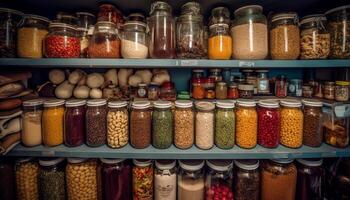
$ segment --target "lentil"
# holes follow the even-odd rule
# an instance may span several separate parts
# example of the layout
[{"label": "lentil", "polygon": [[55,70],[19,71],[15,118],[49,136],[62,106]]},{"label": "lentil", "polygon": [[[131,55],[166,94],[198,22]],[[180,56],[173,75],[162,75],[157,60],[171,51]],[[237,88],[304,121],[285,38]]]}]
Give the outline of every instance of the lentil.
[{"label": "lentil", "polygon": [[64,104],[64,100],[50,100],[45,102],[44,103],[44,109],[42,117],[43,143],[48,146],[55,146],[59,145],[63,143],[63,130],[64,114],[65,110],[63,106]]},{"label": "lentil", "polygon": [[35,200],[39,199],[38,186],[38,176],[39,168],[38,163],[34,161],[30,158],[25,158],[18,161],[17,160],[16,167],[16,173],[15,171],[16,177],[16,186],[17,198],[21,200]]},{"label": "lentil", "polygon": [[139,149],[148,147],[149,146],[151,142],[152,120],[152,114],[150,109],[150,102],[146,101],[141,101],[139,102],[134,102],[132,106],[133,110],[131,111],[130,120],[130,139],[131,145],[135,148],[139,148]]},{"label": "lentil", "polygon": [[152,114],[152,126],[153,142],[153,146],[156,148],[163,149],[168,148],[172,145],[173,137],[173,115],[171,109],[170,111],[171,103],[172,102],[164,101],[166,102],[160,101],[155,101],[154,104],[155,109]]},{"label": "lentil", "polygon": [[279,105],[277,101],[269,100],[263,100],[259,101],[259,106],[257,110],[258,114],[258,144],[264,147],[270,148],[274,148],[278,146],[279,145],[280,131],[280,126],[281,118],[280,114]]},{"label": "lentil", "polygon": [[246,100],[239,100],[238,102],[238,106],[239,106],[236,112],[236,141],[237,145],[243,148],[252,148],[256,146],[257,142],[257,128],[258,118],[257,113],[255,107],[255,103],[254,101]]},{"label": "lentil", "polygon": [[56,35],[51,35],[46,37],[44,42],[45,46],[45,56],[49,58],[79,58],[80,56],[80,42],[79,38],[75,37],[62,36]]},{"label": "lentil", "polygon": [[121,102],[109,102],[108,104],[109,110],[107,116],[107,141],[108,145],[112,148],[120,148],[124,146],[128,143],[129,132],[128,128],[129,120],[128,111],[126,107],[127,106],[127,102],[123,101]]},{"label": "lentil", "polygon": [[132,170],[133,193],[133,199],[136,200],[152,200],[153,198],[153,167],[151,161],[152,160],[135,160],[133,161],[135,165]]},{"label": "lentil", "polygon": [[42,110],[43,101],[38,99],[33,100],[24,101],[23,104],[23,108],[22,125],[21,142],[26,146],[33,146],[40,145],[42,142]]},{"label": "lentil", "polygon": [[209,149],[213,147],[214,143],[214,114],[213,109],[214,111],[215,106],[213,103],[209,102],[198,102],[195,104],[197,110],[195,118],[195,145],[201,149]]},{"label": "lentil", "polygon": [[225,101],[218,101],[217,104],[217,109],[215,115],[215,143],[217,147],[224,149],[229,149],[233,147],[235,142],[235,121],[234,104],[233,102]]},{"label": "lentil", "polygon": [[88,107],[86,113],[86,141],[87,145],[92,146],[100,146],[104,144],[105,144],[106,140],[107,128],[107,115],[106,100],[102,99],[94,99],[96,100],[91,100],[87,101],[87,105]]},{"label": "lentil", "polygon": [[293,148],[297,148],[301,146],[302,145],[303,133],[303,114],[300,108],[301,106],[301,102],[296,100],[285,100],[281,101],[281,103],[282,107],[283,106],[281,110],[281,128],[280,135],[281,133],[280,143],[288,147]]},{"label": "lentil", "polygon": [[303,101],[304,105],[304,123],[303,140],[303,144],[309,146],[313,147],[317,147],[321,145],[322,143],[323,138],[322,129],[322,102],[318,101],[309,100],[305,100]]},{"label": "lentil", "polygon": [[93,45],[89,45],[88,51],[91,58],[120,58],[120,40],[116,39],[111,39],[107,42],[94,42],[94,44]]},{"label": "lentil", "polygon": [[194,114],[192,110],[192,103],[191,101],[181,100],[177,100],[179,101],[175,101],[175,104],[176,108],[174,112],[174,143],[177,147],[181,149],[185,149],[189,148],[193,145],[194,141]]}]

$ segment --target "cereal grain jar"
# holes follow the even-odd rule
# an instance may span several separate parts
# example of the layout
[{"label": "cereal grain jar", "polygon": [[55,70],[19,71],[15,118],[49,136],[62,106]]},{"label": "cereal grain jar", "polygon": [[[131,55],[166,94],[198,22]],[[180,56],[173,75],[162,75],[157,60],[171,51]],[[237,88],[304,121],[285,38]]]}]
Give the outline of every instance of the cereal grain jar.
[{"label": "cereal grain jar", "polygon": [[257,131],[258,117],[256,109],[256,105],[255,101],[251,100],[238,100],[238,105],[236,113],[236,144],[239,146],[243,148],[253,148],[256,146],[257,142]]},{"label": "cereal grain jar", "polygon": [[164,149],[168,148],[172,145],[173,139],[173,114],[171,110],[171,102],[169,101],[157,101],[153,103],[155,108],[152,114],[152,127],[153,141],[153,145],[155,148]]},{"label": "cereal grain jar", "polygon": [[179,100],[175,101],[174,122],[174,142],[175,146],[181,149],[187,149],[191,147],[193,145],[194,141],[194,117],[193,106],[192,101],[186,100]]},{"label": "cereal grain jar", "polygon": [[294,148],[298,148],[302,145],[303,135],[303,114],[301,108],[301,102],[297,100],[284,100],[280,102],[280,103],[282,107],[281,112],[281,128],[280,135],[281,133],[280,143],[285,146],[287,147]]}]

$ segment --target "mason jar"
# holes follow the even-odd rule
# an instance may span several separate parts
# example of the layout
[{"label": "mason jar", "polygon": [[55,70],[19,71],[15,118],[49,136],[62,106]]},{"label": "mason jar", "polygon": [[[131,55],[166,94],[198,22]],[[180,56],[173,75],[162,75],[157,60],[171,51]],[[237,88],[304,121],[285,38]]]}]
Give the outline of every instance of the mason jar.
[{"label": "mason jar", "polygon": [[154,192],[154,170],[152,160],[139,159],[135,159],[133,160],[134,166],[132,170],[132,178],[133,196],[133,200],[139,200],[137,199],[148,200],[153,200]]},{"label": "mason jar", "polygon": [[40,145],[42,142],[42,121],[43,104],[43,100],[39,99],[36,99],[32,100],[28,100],[23,102],[22,126],[21,139],[23,145],[26,146],[30,147]]},{"label": "mason jar", "polygon": [[279,105],[278,101],[270,100],[260,100],[258,104],[259,105],[257,110],[258,116],[258,144],[264,147],[269,148],[275,148],[279,145],[280,137],[280,129],[281,117]]},{"label": "mason jar", "polygon": [[141,149],[148,147],[151,143],[152,131],[152,111],[150,108],[150,102],[148,101],[136,101],[132,103],[132,109],[130,115],[130,143],[134,148]]},{"label": "mason jar", "polygon": [[203,166],[204,168],[204,161],[202,160],[179,160],[179,164],[180,168],[178,173],[177,182],[178,187],[177,194],[177,198],[183,200],[192,200],[196,199],[200,200],[204,200],[205,190],[205,176]]},{"label": "mason jar", "polygon": [[195,120],[195,143],[198,148],[203,149],[210,149],[213,147],[214,143],[214,125],[215,127],[214,120],[214,113],[215,105],[211,102],[207,102],[201,101],[203,102],[196,102],[195,105],[196,109]]},{"label": "mason jar", "polygon": [[63,100],[56,99],[54,100],[48,100],[44,102],[44,108],[42,116],[42,132],[43,144],[49,147],[51,147],[59,145],[63,143],[64,133],[64,118],[65,106],[64,108],[65,101]]},{"label": "mason jar", "polygon": [[155,163],[156,169],[155,167],[154,174],[154,199],[157,200],[176,200],[177,184],[177,175],[176,160],[156,160]]},{"label": "mason jar", "polygon": [[236,113],[236,144],[242,148],[248,148],[246,149],[254,148],[257,144],[258,119],[258,115],[256,109],[256,104],[254,100],[238,100],[237,103],[238,105]]},{"label": "mason jar", "polygon": [[153,137],[152,138],[153,146],[158,149],[164,149],[168,148],[172,145],[173,139],[173,114],[171,110],[171,102],[169,101],[157,101],[155,102],[154,103],[154,110],[152,114],[152,133]]},{"label": "mason jar", "polygon": [[177,100],[176,102],[175,100],[174,122],[174,143],[177,148],[183,149],[187,149],[191,147],[194,143],[194,116],[193,105],[192,101],[188,100]]},{"label": "mason jar", "polygon": [[306,99],[302,101],[304,106],[303,107],[304,120],[303,133],[303,144],[307,146],[316,147],[322,146],[321,145],[323,141],[323,128],[322,107],[323,105],[321,101],[313,100],[306,100]]},{"label": "mason jar", "polygon": [[237,167],[233,170],[234,174],[233,178],[234,182],[233,186],[234,190],[234,195],[236,200],[259,200],[260,198],[260,179],[259,160],[255,160],[252,159],[248,160],[234,160],[235,166]]},{"label": "mason jar", "polygon": [[128,21],[124,24],[121,39],[121,54],[123,58],[132,59],[137,58],[144,59],[148,57],[148,40],[146,32],[146,24],[142,22],[138,21]]},{"label": "mason jar", "polygon": [[128,105],[126,101],[111,101],[108,103],[107,124],[107,143],[109,147],[114,148],[121,148],[128,144],[129,136],[129,115],[128,111],[127,106]]},{"label": "mason jar", "polygon": [[73,147],[79,146],[85,143],[85,126],[86,104],[86,100],[68,100],[65,104],[66,110],[65,108],[64,121],[64,143],[66,146]]},{"label": "mason jar", "polygon": [[86,143],[88,146],[95,147],[101,146],[105,144],[106,143],[107,127],[107,106],[106,108],[107,101],[104,99],[95,99],[93,100],[88,100],[87,102],[86,119],[85,117],[86,123]]},{"label": "mason jar", "polygon": [[234,109],[235,105],[234,102],[230,101],[217,101],[217,105],[216,103],[217,108],[215,112],[215,145],[220,148],[223,149],[232,149],[235,143],[235,120],[236,122]]},{"label": "mason jar", "polygon": [[225,199],[229,199],[233,200],[233,193],[232,189],[233,179],[233,175],[232,171],[233,165],[233,161],[231,160],[207,160],[206,163],[209,169],[208,170],[206,176],[206,199],[208,200]]},{"label": "mason jar", "polygon": [[26,158],[20,158],[16,160],[15,166],[16,188],[16,193],[17,199],[24,200],[34,200],[39,199],[39,190],[38,179],[39,167],[38,163],[34,158],[30,157]]},{"label": "mason jar", "polygon": [[227,60],[231,58],[232,52],[232,39],[229,33],[229,25],[224,23],[218,23],[210,26],[209,29],[208,51],[208,55],[209,59],[218,60]]}]

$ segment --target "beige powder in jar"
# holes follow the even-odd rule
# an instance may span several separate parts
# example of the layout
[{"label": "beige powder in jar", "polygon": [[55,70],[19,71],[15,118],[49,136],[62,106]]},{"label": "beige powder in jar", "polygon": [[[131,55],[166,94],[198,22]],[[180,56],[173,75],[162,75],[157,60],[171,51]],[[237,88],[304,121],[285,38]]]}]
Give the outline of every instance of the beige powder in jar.
[{"label": "beige powder in jar", "polygon": [[23,117],[22,121],[23,125],[22,129],[21,138],[22,143],[26,146],[34,146],[38,145],[42,143],[42,130],[41,123],[42,111],[34,111],[36,112],[30,111],[32,112],[26,112]]},{"label": "beige powder in jar", "polygon": [[178,181],[178,199],[185,200],[203,200],[204,198],[204,186],[205,188],[204,180],[203,178],[195,179],[185,178]]},{"label": "beige powder in jar", "polygon": [[299,57],[300,51],[300,34],[299,27],[295,25],[280,25],[270,31],[270,47],[271,55],[272,59],[296,59]]},{"label": "beige powder in jar", "polygon": [[136,42],[128,40],[122,39],[121,42],[121,54],[123,58],[147,58],[148,56],[148,48],[146,45]]},{"label": "beige powder in jar", "polygon": [[201,149],[209,149],[213,147],[214,143],[214,114],[212,111],[215,107],[213,103],[207,102],[198,102],[196,105],[197,109],[208,109],[208,111],[204,110],[203,111],[199,110],[196,115],[195,122],[195,145]]}]

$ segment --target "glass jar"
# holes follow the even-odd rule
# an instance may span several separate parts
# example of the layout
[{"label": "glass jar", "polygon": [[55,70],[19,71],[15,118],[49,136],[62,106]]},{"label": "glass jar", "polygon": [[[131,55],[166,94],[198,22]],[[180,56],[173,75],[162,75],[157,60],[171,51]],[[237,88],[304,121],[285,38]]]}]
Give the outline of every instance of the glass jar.
[{"label": "glass jar", "polygon": [[303,144],[307,146],[316,147],[322,146],[321,145],[323,140],[322,113],[322,105],[323,105],[321,101],[313,100],[303,100],[303,105],[304,103],[303,110],[304,117],[303,138]]},{"label": "glass jar", "polygon": [[134,166],[132,170],[132,177],[133,195],[133,199],[136,200],[140,199],[145,200],[152,200],[153,198],[153,181],[154,183],[153,176],[153,168],[152,161],[150,160],[145,160],[137,159],[139,160],[133,159]]},{"label": "glass jar", "polygon": [[152,133],[153,137],[152,138],[153,146],[158,149],[164,149],[168,148],[172,145],[173,139],[173,114],[171,110],[171,102],[167,101],[158,101],[154,102],[154,108],[155,108],[152,114]]},{"label": "glass jar", "polygon": [[296,100],[283,100],[280,102],[282,106],[281,113],[281,121],[280,140],[280,144],[281,144],[287,147],[293,148],[297,148],[301,147],[303,138],[303,119],[304,117],[301,108],[302,105],[300,101]]},{"label": "glass jar", "polygon": [[175,84],[173,82],[167,81],[165,82],[163,82],[162,86],[161,84],[160,95],[160,99],[162,100],[171,101],[175,101],[176,99],[176,93]]},{"label": "glass jar", "polygon": [[348,101],[349,97],[349,90],[350,82],[346,81],[336,81],[335,92],[335,100],[338,101]]},{"label": "glass jar", "polygon": [[13,159],[8,159],[2,158],[0,161],[0,178],[1,176],[0,183],[0,199],[7,200],[12,200],[16,199],[16,191],[15,193],[16,188],[15,177],[14,164],[12,160]]},{"label": "glass jar", "polygon": [[38,177],[39,170],[39,166],[38,164],[33,158],[29,157],[30,158],[21,158],[17,160],[16,161],[15,167],[16,185],[16,193],[17,199],[26,200],[40,199],[39,198]]},{"label": "glass jar", "polygon": [[291,12],[285,13],[280,13],[273,15],[271,19],[270,36],[270,49],[271,58],[278,60],[286,59],[291,60],[298,59],[300,52],[300,32],[298,24],[299,22],[297,13]]},{"label": "glass jar", "polygon": [[149,52],[151,58],[175,58],[176,54],[175,35],[175,22],[172,15],[172,9],[170,5],[165,2],[154,1],[151,6],[150,16],[148,19],[149,37],[150,35]]},{"label": "glass jar", "polygon": [[205,91],[204,82],[204,78],[192,78],[191,83],[192,81],[192,98],[197,99],[204,99],[206,95]]},{"label": "glass jar", "polygon": [[270,93],[269,83],[269,79],[267,74],[268,72],[268,70],[256,70],[257,74],[258,72],[257,83],[257,93],[260,94],[266,94]]},{"label": "glass jar", "polygon": [[203,168],[204,164],[204,160],[179,160],[179,163],[180,169],[178,173],[177,184],[178,184],[177,197],[178,199],[185,200],[204,200],[205,190],[204,170]]},{"label": "glass jar", "polygon": [[210,69],[209,72],[210,72],[209,77],[210,78],[214,79],[215,84],[217,82],[219,82],[223,80],[222,73],[221,74],[222,70],[218,68],[212,68],[214,69]]},{"label": "glass jar", "polygon": [[63,143],[64,127],[64,114],[65,110],[64,106],[65,102],[64,100],[49,100],[44,102],[44,108],[42,116],[42,130],[43,144],[50,147],[59,145]]},{"label": "glass jar", "polygon": [[279,145],[280,135],[280,130],[281,116],[278,101],[270,100],[260,100],[258,104],[259,106],[257,110],[258,116],[258,144],[266,148],[275,148]]},{"label": "glass jar", "polygon": [[137,93],[137,97],[140,98],[146,98],[148,96],[147,93],[147,84],[141,83],[139,85],[138,83]]},{"label": "glass jar", "polygon": [[214,112],[215,106],[214,104],[210,102],[206,102],[202,101],[203,102],[196,102],[195,105],[196,109],[195,122],[195,143],[198,148],[203,149],[210,149],[213,147],[214,143]]},{"label": "glass jar", "polygon": [[232,84],[231,82],[228,88],[227,95],[228,100],[229,99],[235,99],[239,98],[239,92],[237,84],[232,82]]},{"label": "glass jar", "polygon": [[275,96],[281,98],[286,97],[287,95],[287,85],[288,87],[287,79],[285,75],[280,75],[276,77],[275,84]]},{"label": "glass jar", "polygon": [[210,31],[209,35],[208,46],[208,55],[209,59],[216,60],[228,60],[231,58],[232,52],[232,39],[229,33],[229,24],[219,23],[218,24],[214,24],[209,27],[209,31]]},{"label": "glass jar", "polygon": [[103,21],[99,21],[95,26],[92,38],[89,42],[88,52],[90,58],[120,58],[120,40],[118,35],[116,26],[113,22]]},{"label": "glass jar", "polygon": [[43,100],[37,99],[33,99],[35,100],[28,100],[23,102],[22,126],[21,139],[23,145],[26,146],[30,147],[40,145],[42,142],[42,124],[41,119],[42,121],[43,104]]},{"label": "glass jar", "polygon": [[102,193],[103,199],[108,200],[117,200],[132,199],[132,191],[131,184],[132,186],[131,171],[131,166],[123,159],[105,159],[101,158],[101,163],[98,170],[101,174],[101,183]]},{"label": "glass jar", "polygon": [[174,122],[174,143],[177,148],[182,149],[186,149],[191,148],[194,142],[194,115],[192,101],[186,100],[179,100],[175,101]]},{"label": "glass jar", "polygon": [[39,197],[40,199],[51,200],[65,200],[66,198],[66,193],[65,188],[66,190],[65,179],[65,165],[64,158],[52,158],[48,159],[42,158],[39,161],[39,165],[40,165],[38,177]]},{"label": "glass jar", "polygon": [[257,135],[258,117],[256,109],[256,105],[255,101],[251,100],[238,100],[237,103],[238,105],[236,113],[236,144],[242,148],[250,149],[255,147],[257,143]]},{"label": "glass jar", "polygon": [[236,167],[234,171],[234,179],[233,177],[234,183],[234,195],[236,200],[259,200],[260,198],[260,177],[259,164],[259,160],[235,160],[234,162]]},{"label": "glass jar", "polygon": [[323,95],[325,99],[334,100],[335,98],[335,82],[325,82],[324,85],[323,91]]},{"label": "glass jar", "polygon": [[226,82],[217,82],[216,84],[215,93],[216,99],[227,99],[227,86]]},{"label": "glass jar", "polygon": [[233,57],[236,59],[265,59],[268,54],[268,41],[267,20],[263,13],[263,8],[258,5],[252,5],[248,6],[242,7],[234,11],[235,18],[231,27],[231,31],[233,42]]},{"label": "glass jar", "polygon": [[325,182],[324,177],[324,171],[322,165],[323,160],[321,159],[297,159],[298,163],[297,164],[298,167],[297,172],[297,180],[296,199],[300,200],[317,199],[319,200],[324,199],[324,190],[323,192]]},{"label": "glass jar", "polygon": [[305,98],[312,98],[313,94],[313,91],[311,86],[309,85],[305,85],[303,86],[302,87],[302,91],[303,95],[301,95]]},{"label": "glass jar", "polygon": [[281,199],[286,200],[295,200],[295,195],[297,179],[297,170],[291,159],[276,159],[274,160],[270,160],[263,163],[261,177],[261,200],[279,200]]},{"label": "glass jar", "polygon": [[204,78],[205,77],[204,74],[204,70],[202,69],[193,69],[192,72],[192,78],[191,76],[192,79],[199,78]]},{"label": "glass jar", "polygon": [[232,149],[235,143],[235,121],[236,121],[235,117],[234,106],[235,106],[234,102],[230,101],[217,101],[217,105],[216,103],[217,108],[215,114],[215,145],[220,148],[223,149]]},{"label": "glass jar", "polygon": [[111,101],[108,103],[107,124],[107,143],[109,147],[114,148],[121,148],[128,144],[129,136],[129,115],[128,111],[127,106],[128,105],[126,101]]},{"label": "glass jar", "polygon": [[17,28],[24,14],[23,13],[16,10],[5,8],[0,8],[0,58],[12,58],[16,57],[16,46]]},{"label": "glass jar", "polygon": [[115,7],[114,5],[106,3],[99,5],[98,19],[97,20],[98,22],[103,21],[107,21],[116,24],[116,28],[119,30],[123,28],[124,20],[124,19],[123,15],[120,10]]},{"label": "glass jar", "polygon": [[75,158],[68,158],[68,163],[66,167],[66,175],[67,193],[68,199],[97,199],[98,196],[97,193],[98,188],[97,183],[97,162],[95,159]]},{"label": "glass jar", "polygon": [[76,27],[77,27],[78,23],[78,18],[72,15],[65,12],[58,12],[57,16],[56,14],[56,20],[57,18],[56,22],[63,23]]},{"label": "glass jar", "polygon": [[84,100],[69,100],[65,103],[66,108],[64,116],[64,144],[69,147],[74,147],[79,146],[83,144],[85,140],[85,129],[86,101]]},{"label": "glass jar", "polygon": [[177,182],[176,183],[177,178],[176,161],[174,160],[156,160],[155,163],[156,168],[154,172],[154,199],[157,200],[176,200]]},{"label": "glass jar", "polygon": [[321,14],[317,14],[315,15],[310,15],[303,17],[300,23],[300,29],[301,33],[300,38],[301,36],[300,43],[301,41],[300,48],[300,59],[326,59],[330,52],[330,35],[328,31],[326,26],[327,24],[327,20],[325,16]]},{"label": "glass jar", "polygon": [[302,80],[300,79],[292,79],[289,81],[288,88],[288,95],[290,96],[301,97],[302,95]]},{"label": "glass jar", "polygon": [[80,38],[79,40],[77,29],[73,26],[67,24],[61,23],[56,23],[52,22],[49,26],[49,32],[46,36],[44,42],[44,52],[46,57],[49,58],[79,58],[80,56]]},{"label": "glass jar", "polygon": [[86,119],[86,143],[88,146],[95,147],[101,146],[105,144],[106,143],[107,127],[107,109],[106,104],[107,104],[106,100],[102,99],[96,99],[92,100],[88,100],[87,102]]},{"label": "glass jar", "polygon": [[148,50],[146,30],[146,24],[142,22],[136,21],[127,21],[124,25],[121,40],[121,54],[123,58],[135,59],[140,58],[140,59],[144,59],[148,57]]},{"label": "glass jar", "polygon": [[328,21],[328,28],[330,35],[330,55],[328,55],[332,58],[336,58],[345,59],[350,58],[350,29],[349,31],[350,24],[349,15],[350,9],[350,5],[346,5],[346,6],[337,7],[330,10],[325,13],[326,16]]},{"label": "glass jar", "polygon": [[89,39],[90,39],[88,35],[88,29],[83,28],[79,28],[77,29],[80,41],[80,57],[82,58],[86,58],[88,57],[88,53]]},{"label": "glass jar", "polygon": [[148,96],[148,100],[158,100],[159,98],[160,92],[159,85],[157,83],[153,82],[151,82],[148,87],[148,91],[147,92]]},{"label": "glass jar", "polygon": [[208,200],[223,199],[233,200],[233,192],[232,190],[233,176],[232,172],[233,162],[232,160],[207,160],[206,163],[209,169],[206,175],[206,199]]},{"label": "glass jar", "polygon": [[142,149],[147,147],[151,144],[152,118],[152,112],[150,108],[150,102],[148,101],[136,101],[132,103],[132,110],[130,116],[130,142],[133,147],[138,149]]},{"label": "glass jar", "polygon": [[254,94],[254,85],[248,84],[240,84],[238,85],[239,97],[242,98],[247,98],[245,99],[253,98]]},{"label": "glass jar", "polygon": [[17,54],[19,57],[26,58],[42,58],[43,54],[42,49],[42,45],[46,35],[48,34],[48,26],[50,22],[49,19],[41,16],[35,15],[26,15],[23,22],[19,28],[18,27],[17,40]]},{"label": "glass jar", "polygon": [[96,19],[95,15],[92,14],[88,12],[77,12],[76,15],[78,19],[78,26],[81,28],[87,29],[91,26],[95,24]]},{"label": "glass jar", "polygon": [[207,99],[215,99],[215,79],[211,77],[209,78],[205,78],[204,81],[205,97]]}]

